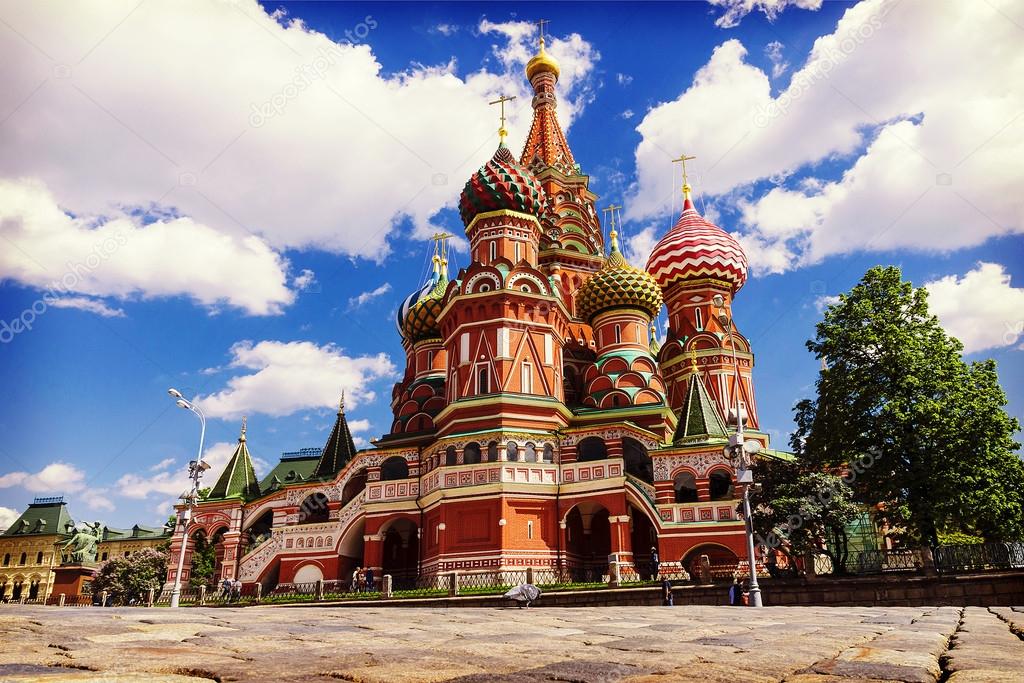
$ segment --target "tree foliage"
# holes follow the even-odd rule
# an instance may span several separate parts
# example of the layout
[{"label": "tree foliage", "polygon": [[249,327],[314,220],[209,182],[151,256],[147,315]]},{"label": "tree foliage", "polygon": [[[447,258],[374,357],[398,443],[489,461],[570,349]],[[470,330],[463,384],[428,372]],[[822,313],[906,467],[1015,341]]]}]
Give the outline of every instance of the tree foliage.
[{"label": "tree foliage", "polygon": [[1020,447],[1013,437],[1021,425],[1004,411],[1006,401],[992,360],[965,364],[961,357],[962,343],[946,334],[935,317],[928,312],[927,291],[903,281],[898,267],[875,267],[849,292],[828,308],[807,348],[824,362],[817,383],[817,398],[804,400],[795,407],[797,427],[790,443],[802,461],[818,469],[837,468],[867,456],[872,463],[851,483],[858,501],[881,505],[883,519],[914,541],[936,544],[940,533],[961,532],[981,535],[990,540],[1015,539],[1024,536],[1024,468],[1014,452]]},{"label": "tree foliage", "polygon": [[[838,572],[845,567],[848,550],[847,526],[862,510],[853,500],[853,492],[845,479],[830,473],[809,470],[799,461],[792,462],[765,458],[754,465],[754,479],[760,484],[751,494],[752,524],[759,543],[773,550],[779,550],[792,558],[815,552],[828,555]],[[797,563],[790,561],[790,567],[795,567]]]},{"label": "tree foliage", "polygon": [[159,590],[167,575],[168,554],[151,548],[147,548],[136,552],[126,557],[114,557],[101,564],[92,583],[92,591],[95,595],[105,590],[116,602],[127,603],[133,599],[137,600],[150,589]]},{"label": "tree foliage", "polygon": [[190,577],[190,584],[194,587],[205,586],[212,586],[215,572],[216,560],[216,546],[205,535],[200,533],[193,536],[194,550],[193,548]]}]

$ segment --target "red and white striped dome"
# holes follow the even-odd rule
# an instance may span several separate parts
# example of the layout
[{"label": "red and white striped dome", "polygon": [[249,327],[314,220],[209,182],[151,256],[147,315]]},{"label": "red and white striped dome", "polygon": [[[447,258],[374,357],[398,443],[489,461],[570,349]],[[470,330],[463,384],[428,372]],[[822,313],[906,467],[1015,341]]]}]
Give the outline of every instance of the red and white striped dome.
[{"label": "red and white striped dome", "polygon": [[731,283],[733,293],[737,292],[747,280],[748,261],[737,240],[717,226],[705,220],[695,209],[690,199],[686,198],[682,213],[675,225],[654,248],[648,261],[646,268],[664,292],[676,282],[689,279],[712,278]]}]

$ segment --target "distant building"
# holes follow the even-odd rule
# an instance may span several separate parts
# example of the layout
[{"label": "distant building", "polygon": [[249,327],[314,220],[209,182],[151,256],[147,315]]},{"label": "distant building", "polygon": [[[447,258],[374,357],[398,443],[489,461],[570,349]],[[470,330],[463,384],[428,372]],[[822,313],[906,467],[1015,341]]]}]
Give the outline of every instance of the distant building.
[{"label": "distant building", "polygon": [[[739,419],[767,457],[776,456],[759,426],[752,377],[754,357],[747,339],[724,322],[747,276],[747,259],[736,239],[698,214],[684,180],[683,213],[654,249],[645,270],[629,264],[620,251],[613,221],[607,250],[596,199],[557,121],[555,87],[560,69],[542,44],[527,68],[535,118],[518,160],[501,140],[495,153],[466,183],[458,204],[470,250],[470,263],[451,278],[445,248],[435,247],[433,275],[403,301],[395,317],[406,355],[405,373],[392,392],[393,421],[389,433],[367,450],[356,452],[342,405],[324,449],[287,454],[261,483],[256,479],[243,428],[235,453],[191,518],[187,558],[198,536],[218,548],[214,581],[228,577],[265,586],[322,580],[349,581],[356,565],[396,577],[396,586],[451,570],[489,575],[534,567],[559,573],[564,579],[595,579],[608,571],[609,559],[644,572],[656,547],[663,565],[676,561],[690,569],[706,554],[715,572],[730,576],[745,554],[744,522],[738,518],[734,467],[722,452]],[[668,336],[659,343],[653,324],[665,304],[668,315]],[[167,583],[173,582],[176,563],[172,556]],[[172,555],[181,550],[180,536],[174,536]]]},{"label": "distant building", "polygon": [[[47,599],[53,591],[56,570],[62,565],[61,547],[72,537],[76,525],[62,496],[35,499],[22,514],[0,537],[0,601]],[[164,528],[151,528],[137,525],[127,530],[104,528],[102,540],[97,547],[97,565],[105,560],[130,554],[147,547],[154,547],[169,540],[169,531]]]}]

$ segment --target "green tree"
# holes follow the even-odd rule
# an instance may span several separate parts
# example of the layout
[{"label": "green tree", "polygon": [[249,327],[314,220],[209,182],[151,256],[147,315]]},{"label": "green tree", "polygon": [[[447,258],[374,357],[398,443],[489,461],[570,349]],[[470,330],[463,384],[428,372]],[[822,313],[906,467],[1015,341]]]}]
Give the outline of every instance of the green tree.
[{"label": "green tree", "polygon": [[1015,539],[1024,535],[1024,468],[1014,453],[1019,447],[1012,437],[1021,426],[1003,410],[1006,403],[992,360],[966,365],[961,358],[962,343],[946,334],[935,317],[928,312],[927,291],[903,281],[898,267],[877,267],[870,269],[852,291],[827,308],[808,349],[824,363],[817,382],[817,399],[800,401],[795,408],[797,427],[790,443],[802,461],[820,469],[839,468],[857,460],[865,466],[851,482],[857,501],[882,504],[881,517],[913,541],[937,544],[939,533],[958,531],[982,534],[990,539]]},{"label": "green tree", "polygon": [[216,562],[216,547],[205,535],[200,533],[193,536],[194,549],[192,555],[190,579],[190,585],[197,588],[203,585],[212,586]]},{"label": "green tree", "polygon": [[765,458],[758,461],[754,467],[754,479],[760,485],[751,492],[752,524],[759,544],[782,552],[790,558],[789,567],[796,567],[795,558],[814,552],[827,555],[838,572],[844,572],[848,553],[848,538],[846,527],[862,510],[853,500],[853,491],[844,479],[833,474],[808,470],[800,461],[787,461]]},{"label": "green tree", "polygon": [[147,547],[126,557],[115,557],[101,564],[92,583],[92,591],[95,595],[105,590],[116,602],[123,603],[139,599],[150,589],[159,590],[167,575],[168,554]]}]

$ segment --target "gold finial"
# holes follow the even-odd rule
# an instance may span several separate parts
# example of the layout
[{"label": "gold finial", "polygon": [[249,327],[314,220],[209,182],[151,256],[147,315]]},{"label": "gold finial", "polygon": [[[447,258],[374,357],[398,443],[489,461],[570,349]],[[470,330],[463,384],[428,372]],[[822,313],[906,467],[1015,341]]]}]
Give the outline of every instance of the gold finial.
[{"label": "gold finial", "polygon": [[239,440],[241,442],[246,442],[247,420],[247,416],[243,416]]},{"label": "gold finial", "polygon": [[497,100],[488,103],[489,105],[500,104],[500,117],[499,138],[502,144],[508,133],[507,129],[505,127],[506,120],[505,113],[505,103],[516,99],[516,96],[508,97],[502,94]]},{"label": "gold finial", "polygon": [[343,415],[345,407],[345,392],[346,391],[342,390],[339,402],[339,406],[338,413]]},{"label": "gold finial", "polygon": [[691,348],[689,355],[691,371],[695,374],[697,371],[697,355],[695,349]]},{"label": "gold finial", "polygon": [[[610,241],[610,252],[618,251],[618,233],[616,229],[616,211],[621,209],[623,207],[612,204],[602,210],[604,213],[609,215],[609,223],[610,231],[609,235]],[[621,216],[618,225],[621,226]]]},{"label": "gold finial", "polygon": [[541,19],[536,22],[538,26],[539,32],[539,38],[540,48],[543,52],[545,42],[544,39],[544,26],[551,22],[548,20]]},{"label": "gold finial", "polygon": [[679,158],[671,160],[675,163],[681,162],[683,170],[683,186],[682,191],[685,199],[690,199],[690,194],[692,189],[688,182],[688,177],[686,169],[686,161],[691,160],[696,158],[696,156],[689,156],[682,154]]},{"label": "gold finial", "polygon": [[446,272],[448,262],[447,255],[447,240],[451,238],[451,234],[444,232],[439,232],[434,234],[431,238],[434,242],[434,254],[433,259],[434,274],[439,277],[442,272]]}]

